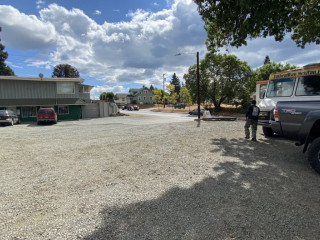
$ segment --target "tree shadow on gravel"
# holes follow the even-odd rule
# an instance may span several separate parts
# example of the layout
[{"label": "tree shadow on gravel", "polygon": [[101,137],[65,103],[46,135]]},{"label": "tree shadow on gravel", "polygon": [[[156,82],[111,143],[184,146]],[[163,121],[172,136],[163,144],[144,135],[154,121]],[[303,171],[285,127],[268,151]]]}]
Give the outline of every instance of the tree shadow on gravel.
[{"label": "tree shadow on gravel", "polygon": [[214,177],[207,177],[190,188],[174,188],[166,192],[157,199],[130,204],[124,207],[107,207],[101,212],[102,224],[98,229],[84,239],[88,240],[99,239],[317,239],[320,234],[318,223],[320,222],[319,177],[301,157],[301,148],[294,148],[293,143],[276,140],[262,140],[256,143],[240,139],[232,139],[221,138],[212,140],[212,152],[219,152],[224,159],[213,166]]}]

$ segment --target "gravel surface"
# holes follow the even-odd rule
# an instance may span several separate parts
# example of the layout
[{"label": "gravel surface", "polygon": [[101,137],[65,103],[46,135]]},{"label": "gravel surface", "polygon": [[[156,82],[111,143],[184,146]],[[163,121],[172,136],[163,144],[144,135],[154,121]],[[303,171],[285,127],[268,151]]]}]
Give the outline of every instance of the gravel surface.
[{"label": "gravel surface", "polygon": [[257,143],[244,139],[244,121],[222,122],[197,122],[180,114],[173,114],[173,118],[145,115],[140,111],[139,115],[98,119],[63,122],[53,125],[38,126],[31,124],[16,125],[12,127],[0,127],[1,140],[0,163],[0,239],[198,239],[319,239],[320,233],[320,195],[319,176],[311,169],[302,152],[302,147],[295,147],[293,142],[278,138],[265,139],[259,127]]}]

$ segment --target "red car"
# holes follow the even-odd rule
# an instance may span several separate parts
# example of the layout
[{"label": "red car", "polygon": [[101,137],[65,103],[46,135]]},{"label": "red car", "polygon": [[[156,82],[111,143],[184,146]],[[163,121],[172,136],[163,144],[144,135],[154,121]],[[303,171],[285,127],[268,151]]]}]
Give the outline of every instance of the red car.
[{"label": "red car", "polygon": [[38,110],[37,117],[37,124],[40,125],[40,124],[45,122],[46,123],[51,122],[55,124],[57,123],[57,115],[53,108],[41,108]]}]

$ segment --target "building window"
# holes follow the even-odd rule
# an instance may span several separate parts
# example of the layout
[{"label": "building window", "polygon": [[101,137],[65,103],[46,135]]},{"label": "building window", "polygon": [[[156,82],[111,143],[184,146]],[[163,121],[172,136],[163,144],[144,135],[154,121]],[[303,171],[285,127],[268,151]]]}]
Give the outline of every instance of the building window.
[{"label": "building window", "polygon": [[74,83],[70,82],[57,82],[57,93],[60,94],[74,94],[75,92],[75,87]]},{"label": "building window", "polygon": [[22,107],[21,111],[22,113],[22,117],[36,117],[36,113],[37,113],[36,107]]},{"label": "building window", "polygon": [[65,115],[69,114],[69,107],[67,106],[58,106],[58,114],[61,115]]},{"label": "building window", "polygon": [[140,95],[138,98],[138,101],[142,100],[141,99]]},{"label": "building window", "polygon": [[154,99],[152,98],[154,97],[150,97],[150,100]]},{"label": "building window", "polygon": [[146,100],[146,97],[144,95],[143,99]]}]

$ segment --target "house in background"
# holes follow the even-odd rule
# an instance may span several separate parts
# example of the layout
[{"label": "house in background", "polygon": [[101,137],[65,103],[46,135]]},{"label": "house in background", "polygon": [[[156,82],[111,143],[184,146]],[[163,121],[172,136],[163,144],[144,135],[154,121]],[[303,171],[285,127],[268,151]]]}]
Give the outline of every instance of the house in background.
[{"label": "house in background", "polygon": [[0,76],[0,109],[8,109],[12,110],[18,114],[21,122],[25,122],[36,121],[36,113],[40,107],[53,107],[57,113],[58,117],[58,120],[77,120],[82,118],[83,112],[91,113],[88,107],[91,103],[90,94],[90,90],[94,87],[92,86],[83,84],[84,79],[78,78],[46,78],[7,76]]},{"label": "house in background", "polygon": [[128,94],[117,93],[116,95],[115,93],[115,98],[114,102],[119,106],[123,106],[129,103],[128,96]]},{"label": "house in background", "polygon": [[128,97],[129,99],[129,103],[136,104],[154,104],[155,102],[153,98],[154,94],[153,95],[153,90],[147,87],[143,86],[142,88],[138,89],[129,89],[129,93]]}]

